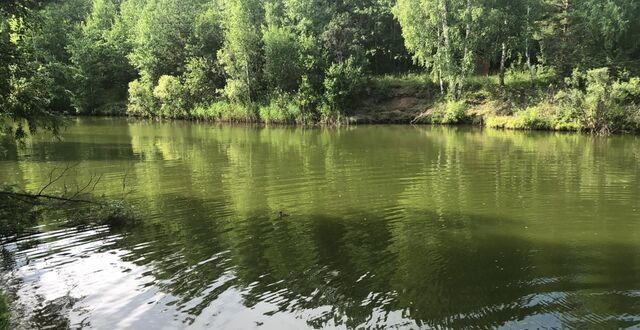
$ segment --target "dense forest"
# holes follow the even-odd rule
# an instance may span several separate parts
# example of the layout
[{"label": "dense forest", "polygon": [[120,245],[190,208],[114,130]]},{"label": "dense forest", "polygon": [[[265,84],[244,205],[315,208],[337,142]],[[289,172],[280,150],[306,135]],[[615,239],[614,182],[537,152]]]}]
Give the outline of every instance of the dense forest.
[{"label": "dense forest", "polygon": [[206,120],[303,124],[348,122],[365,100],[400,85],[424,91],[429,103],[412,122],[441,123],[473,122],[493,127],[580,130],[603,133],[638,130],[640,122],[640,51],[640,3],[630,0],[345,0],[328,2],[313,0],[19,0],[0,3],[0,121],[18,137],[40,127],[56,130],[62,114],[127,115],[158,118],[189,118]]}]

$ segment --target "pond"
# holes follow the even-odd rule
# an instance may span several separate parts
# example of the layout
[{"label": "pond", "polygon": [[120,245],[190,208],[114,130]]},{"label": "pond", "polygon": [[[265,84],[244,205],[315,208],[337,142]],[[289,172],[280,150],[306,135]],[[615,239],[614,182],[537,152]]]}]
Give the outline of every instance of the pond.
[{"label": "pond", "polygon": [[4,245],[2,256],[2,283],[16,298],[12,306],[23,328],[170,329],[191,327],[217,329],[402,328],[615,328],[640,326],[640,138],[633,136],[596,137],[577,134],[502,131],[461,127],[361,126],[332,129],[217,125],[182,122],[151,122],[116,119],[79,118],[72,122],[60,141],[40,135],[19,148],[7,146],[0,156],[0,182],[15,183],[34,191],[45,184],[52,169],[78,164],[66,179],[67,184],[84,183],[93,175],[103,175],[95,193],[115,198],[125,195],[143,217],[143,223],[131,229],[61,229],[43,224],[38,233]]}]

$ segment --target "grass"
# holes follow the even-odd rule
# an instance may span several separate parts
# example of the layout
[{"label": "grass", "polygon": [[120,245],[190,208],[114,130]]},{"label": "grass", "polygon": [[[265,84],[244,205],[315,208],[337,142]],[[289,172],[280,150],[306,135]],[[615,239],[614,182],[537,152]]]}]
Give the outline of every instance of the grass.
[{"label": "grass", "polygon": [[206,106],[196,106],[191,112],[191,116],[196,119],[211,121],[234,122],[243,122],[245,123],[258,122],[259,120],[258,110],[256,106],[252,105],[246,105],[224,101],[218,101]]},{"label": "grass", "polygon": [[313,122],[310,114],[306,114],[296,102],[293,98],[279,97],[273,99],[267,104],[254,104],[246,105],[224,101],[217,101],[208,106],[198,106],[191,111],[191,117],[198,120],[223,122],[246,123],[286,124],[307,124]]},{"label": "grass", "polygon": [[426,74],[419,73],[405,73],[407,74],[395,75],[383,75],[371,77],[369,81],[369,86],[376,89],[406,88],[422,89],[427,88],[432,88],[435,86]]},{"label": "grass", "polygon": [[9,308],[8,299],[6,295],[2,292],[0,290],[0,330],[2,330],[9,329],[11,314]]}]

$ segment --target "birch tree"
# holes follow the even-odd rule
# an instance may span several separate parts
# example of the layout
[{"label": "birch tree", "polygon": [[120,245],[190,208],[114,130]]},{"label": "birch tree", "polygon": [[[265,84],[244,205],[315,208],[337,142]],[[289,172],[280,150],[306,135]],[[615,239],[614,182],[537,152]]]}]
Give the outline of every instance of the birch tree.
[{"label": "birch tree", "polygon": [[450,96],[457,97],[461,94],[464,78],[472,73],[476,44],[478,40],[474,33],[482,8],[472,0],[399,0],[393,10],[394,14],[400,23],[406,47],[412,53],[416,62],[429,70],[432,78],[440,83],[442,93],[447,89]]}]

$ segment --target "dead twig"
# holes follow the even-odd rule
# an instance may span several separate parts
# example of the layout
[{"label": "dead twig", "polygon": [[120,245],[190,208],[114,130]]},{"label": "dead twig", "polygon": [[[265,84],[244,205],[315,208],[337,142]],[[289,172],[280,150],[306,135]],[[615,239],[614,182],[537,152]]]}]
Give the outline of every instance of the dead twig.
[{"label": "dead twig", "polygon": [[0,196],[4,195],[12,198],[19,199],[25,202],[24,198],[32,200],[46,199],[67,202],[73,202],[93,204],[99,205],[103,205],[103,204],[95,201],[82,199],[74,199],[63,197],[50,195],[40,194],[32,194],[24,193],[10,192],[0,191]]}]

